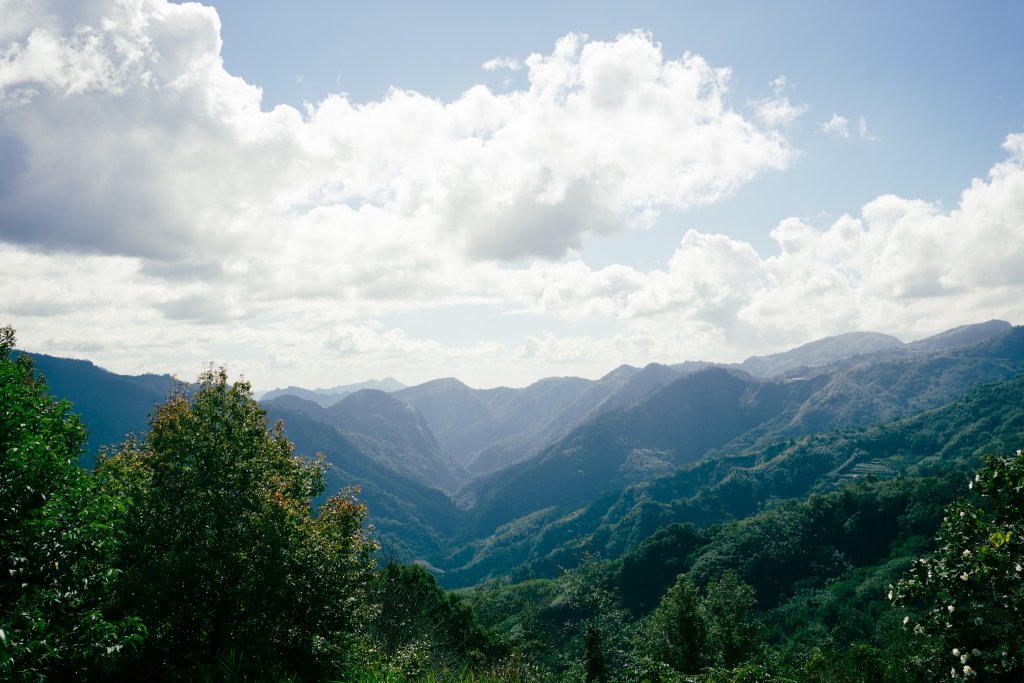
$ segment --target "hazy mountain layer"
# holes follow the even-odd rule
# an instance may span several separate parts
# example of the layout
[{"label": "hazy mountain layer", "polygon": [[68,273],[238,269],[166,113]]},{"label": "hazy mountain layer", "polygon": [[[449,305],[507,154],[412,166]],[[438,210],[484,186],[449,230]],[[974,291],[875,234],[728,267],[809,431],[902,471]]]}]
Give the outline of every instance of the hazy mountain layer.
[{"label": "hazy mountain layer", "polygon": [[560,513],[554,508],[543,509],[499,528],[491,537],[467,543],[437,563],[444,570],[441,580],[448,586],[470,585],[491,577],[510,576],[514,580],[553,574],[558,567],[573,567],[585,551],[612,558],[634,547],[657,530],[671,523],[686,522],[702,525],[747,517],[782,499],[803,497],[812,492],[830,490],[853,477],[892,477],[900,474],[925,473],[941,468],[972,466],[983,452],[1013,452],[1024,437],[1024,375],[1005,382],[983,385],[948,405],[888,424],[852,431],[829,432],[775,443],[771,447],[724,457],[709,458],[610,493],[581,508]]},{"label": "hazy mountain layer", "polygon": [[[629,545],[675,514],[631,493],[675,481],[671,500],[697,496],[701,486],[713,486],[738,466],[751,467],[789,447],[790,439],[823,431],[861,427],[913,415],[961,397],[979,383],[1009,380],[1024,370],[1024,330],[994,321],[949,331],[908,345],[876,334],[843,335],[743,364],[775,378],[755,378],[738,366],[724,367],[701,363],[620,367],[599,380],[548,378],[523,389],[474,390],[454,379],[438,380],[392,393],[360,390],[325,408],[322,392],[318,401],[283,392],[265,404],[272,418],[283,418],[300,454],[323,452],[333,468],[328,477],[332,492],[349,483],[360,485],[381,538],[402,556],[428,558],[447,569],[451,580],[465,581],[514,568],[527,559],[538,567],[576,551],[577,538],[604,534],[609,548]],[[39,355],[37,363],[47,376],[55,395],[68,397],[91,430],[90,449],[121,441],[127,432],[142,432],[153,405],[165,399],[173,380],[165,376],[121,377],[88,363]],[[473,473],[484,475],[464,486],[457,496],[461,510],[440,489],[451,491]],[[712,456],[698,467],[690,463]]]}]

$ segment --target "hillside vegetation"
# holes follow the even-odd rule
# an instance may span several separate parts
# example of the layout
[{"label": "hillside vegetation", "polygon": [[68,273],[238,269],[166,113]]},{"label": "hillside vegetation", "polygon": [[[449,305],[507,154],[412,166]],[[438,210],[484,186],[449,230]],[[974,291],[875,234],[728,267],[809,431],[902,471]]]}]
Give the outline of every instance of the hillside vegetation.
[{"label": "hillside vegetation", "polygon": [[[1019,680],[1024,673],[1024,647],[1016,636],[1024,625],[1024,501],[1020,500],[1024,469],[1024,336],[1019,329],[978,336],[976,328],[953,331],[915,349],[903,345],[794,370],[786,378],[760,379],[732,367],[626,368],[597,383],[555,380],[526,393],[495,391],[485,400],[449,381],[433,387],[477,400],[489,415],[520,416],[507,433],[521,435],[529,420],[528,396],[557,396],[567,410],[605,396],[571,427],[525,460],[474,481],[453,499],[429,479],[462,467],[435,435],[427,412],[391,393],[359,390],[328,406],[282,394],[260,407],[246,384],[211,366],[191,385],[176,385],[149,409],[146,426],[97,457],[71,404],[52,398],[31,357],[14,351],[14,330],[0,333],[0,570],[0,677],[15,680],[168,680],[527,681],[840,681]],[[137,386],[146,402],[167,378],[108,375],[101,387]],[[85,385],[96,367],[73,365],[75,381]],[[68,364],[48,359],[59,377]]]}]

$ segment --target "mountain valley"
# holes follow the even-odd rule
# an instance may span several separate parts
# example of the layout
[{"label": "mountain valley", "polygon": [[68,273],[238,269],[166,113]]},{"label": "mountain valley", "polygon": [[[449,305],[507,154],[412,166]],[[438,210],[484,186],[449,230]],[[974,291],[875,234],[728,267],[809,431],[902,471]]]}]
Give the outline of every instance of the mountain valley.
[{"label": "mountain valley", "polygon": [[[282,420],[299,454],[324,453],[330,494],[346,486],[359,486],[380,541],[394,557],[425,563],[446,586],[462,586],[501,576],[547,575],[576,563],[585,551],[614,557],[633,548],[665,524],[684,521],[703,524],[752,514],[779,500],[802,497],[858,476],[888,477],[916,471],[936,458],[970,458],[993,444],[991,434],[1015,430],[1015,415],[1001,411],[988,440],[973,437],[977,429],[958,418],[968,406],[994,401],[1000,391],[1016,397],[1015,379],[1024,371],[1024,329],[992,321],[956,329],[906,345],[888,334],[851,333],[731,365],[690,362],[674,365],[622,366],[599,379],[549,378],[523,388],[472,389],[456,379],[441,379],[408,388],[393,380],[325,390],[280,389],[263,394],[262,403],[272,421]],[[33,354],[55,393],[69,398],[90,428],[89,453],[146,429],[146,415],[166,396],[174,381],[168,376],[121,377],[85,362]],[[955,431],[936,429],[935,409],[952,411]],[[936,434],[953,439],[957,447],[938,441]]]}]

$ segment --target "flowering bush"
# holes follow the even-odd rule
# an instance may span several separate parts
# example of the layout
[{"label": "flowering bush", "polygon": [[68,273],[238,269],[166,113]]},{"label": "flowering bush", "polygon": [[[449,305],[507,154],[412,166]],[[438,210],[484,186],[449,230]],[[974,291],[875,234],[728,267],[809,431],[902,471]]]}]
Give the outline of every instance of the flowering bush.
[{"label": "flowering bush", "polygon": [[1023,680],[1024,672],[1024,563],[1024,455],[1019,449],[1013,458],[985,456],[984,465],[969,484],[971,496],[948,507],[938,534],[939,549],[930,555],[916,560],[898,584],[889,587],[888,598],[894,605],[908,609],[902,623],[915,634],[919,649],[916,662],[943,679]]}]

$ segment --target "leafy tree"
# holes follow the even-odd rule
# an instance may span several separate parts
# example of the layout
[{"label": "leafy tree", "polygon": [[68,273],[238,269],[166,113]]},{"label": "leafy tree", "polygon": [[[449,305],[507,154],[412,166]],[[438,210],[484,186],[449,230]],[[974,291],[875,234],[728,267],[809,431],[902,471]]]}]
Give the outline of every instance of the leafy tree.
[{"label": "leafy tree", "polygon": [[606,676],[607,671],[617,671],[624,668],[632,627],[628,612],[621,607],[617,590],[608,567],[587,554],[576,569],[564,571],[559,580],[562,586],[562,601],[574,618],[569,618],[568,635],[573,644],[565,650],[575,662],[566,662],[571,667],[583,666],[583,673],[586,680],[598,680],[591,677],[597,675]]},{"label": "leafy tree", "polygon": [[15,333],[11,326],[0,329],[0,550],[0,678],[17,680],[97,678],[114,666],[123,649],[136,646],[145,633],[137,618],[113,618],[108,607],[117,575],[112,561],[125,536],[119,524],[120,500],[97,492],[77,461],[87,434],[67,402],[50,398],[44,380],[36,375],[29,355],[14,355]]},{"label": "leafy tree", "polygon": [[458,669],[469,664],[479,663],[491,656],[499,654],[500,648],[491,634],[480,625],[470,605],[454,594],[447,593],[438,585],[434,576],[421,566],[389,563],[376,576],[373,586],[372,599],[376,609],[376,615],[370,624],[370,633],[385,654],[416,650],[427,659],[422,665]]},{"label": "leafy tree", "polygon": [[733,571],[726,571],[715,581],[709,582],[702,606],[704,620],[707,625],[707,645],[714,662],[724,667],[733,667],[743,662],[754,649],[757,643],[757,622],[754,617],[756,598],[754,588],[743,582]]},{"label": "leafy tree", "polygon": [[[974,497],[949,505],[938,533],[939,549],[915,561],[905,576],[889,589],[888,598],[908,611],[903,623],[918,636],[918,661],[935,677],[959,679],[978,677],[987,680],[1021,680],[1024,673],[1024,558],[1024,455],[1019,449],[1014,457],[985,456],[983,465],[969,485]],[[914,608],[923,604],[926,610],[919,617]]]},{"label": "leafy tree", "polygon": [[707,627],[699,591],[685,575],[680,575],[674,585],[670,588],[648,620],[644,633],[644,645],[657,661],[664,662],[680,673],[698,673],[706,659]]},{"label": "leafy tree", "polygon": [[636,549],[623,555],[620,569],[616,578],[623,603],[636,614],[645,613],[656,607],[661,597],[674,583],[680,574],[687,571],[700,550],[712,540],[712,534],[706,529],[698,529],[694,525],[674,523],[660,529],[640,543]]},{"label": "leafy tree", "polygon": [[227,658],[241,661],[243,671],[318,677],[353,655],[370,612],[365,596],[372,571],[371,555],[374,547],[361,528],[366,509],[348,494],[327,501],[313,518],[310,503],[323,489],[321,463],[295,457],[280,423],[272,429],[245,382],[229,383],[225,369],[207,369],[192,393],[181,387],[151,416],[150,432],[139,441],[129,440],[115,456],[102,458],[98,473],[108,490],[130,499],[129,542],[124,551],[123,609],[144,619],[152,638],[137,668],[185,678],[212,671]]}]

